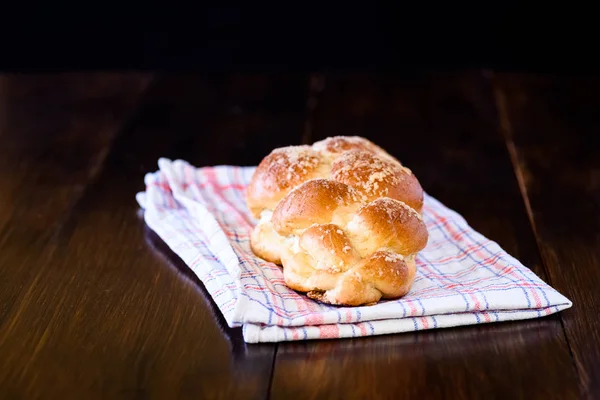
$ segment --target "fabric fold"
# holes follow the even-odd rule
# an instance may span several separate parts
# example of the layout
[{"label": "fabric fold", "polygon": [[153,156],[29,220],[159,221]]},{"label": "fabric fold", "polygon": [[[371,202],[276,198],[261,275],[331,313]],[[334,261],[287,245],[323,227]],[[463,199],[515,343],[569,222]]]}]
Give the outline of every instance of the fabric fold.
[{"label": "fabric fold", "polygon": [[337,307],[316,302],[288,288],[285,284],[281,268],[256,257],[250,249],[250,234],[256,222],[246,207],[244,192],[256,167],[220,166],[197,168],[182,160],[172,161],[164,158],[159,160],[159,170],[145,176],[145,191],[137,194],[136,198],[144,213],[145,222],[201,280],[230,327],[243,327],[244,340],[249,343],[357,337],[542,317],[572,307],[571,301],[556,291],[494,242],[472,229],[463,217],[426,193],[424,201],[423,216],[429,232],[428,246],[417,256],[417,276],[409,293],[401,299],[381,302],[373,306],[351,307]]}]

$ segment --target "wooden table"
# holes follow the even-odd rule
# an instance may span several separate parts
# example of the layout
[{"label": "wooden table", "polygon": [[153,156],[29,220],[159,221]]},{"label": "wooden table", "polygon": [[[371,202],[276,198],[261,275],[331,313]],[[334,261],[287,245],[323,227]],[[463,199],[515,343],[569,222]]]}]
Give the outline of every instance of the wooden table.
[{"label": "wooden table", "polygon": [[[316,398],[321,399],[434,398],[557,398],[600,398],[600,145],[600,79],[502,74],[486,70],[447,73],[306,75],[302,74],[157,76],[140,73],[102,73],[0,76],[0,399]],[[134,197],[143,186],[144,173],[156,170],[158,157],[183,158],[198,166],[227,163],[253,166],[275,146],[310,142],[336,134],[365,136],[389,150],[416,173],[426,191],[463,215],[473,227],[494,240],[575,303],[572,309],[542,319],[358,339],[245,346],[238,330],[228,329],[202,286],[145,226]]]}]

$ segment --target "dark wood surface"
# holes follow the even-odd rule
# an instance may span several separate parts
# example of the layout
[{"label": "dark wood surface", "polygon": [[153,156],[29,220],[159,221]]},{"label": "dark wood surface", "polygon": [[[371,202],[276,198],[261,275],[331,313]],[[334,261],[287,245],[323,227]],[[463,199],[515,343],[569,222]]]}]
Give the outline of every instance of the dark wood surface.
[{"label": "dark wood surface", "polygon": [[[143,74],[0,75],[0,384],[0,399],[98,398],[469,398],[600,398],[600,297],[599,293],[600,193],[598,79],[498,74],[479,71],[402,75],[320,74],[170,76]],[[197,166],[219,164],[254,165],[275,146],[313,141],[336,134],[362,135],[382,145],[415,171],[425,190],[464,216],[473,227],[494,240],[573,301],[575,306],[565,312],[541,319],[358,339],[255,345],[244,345],[239,330],[227,328],[201,283],[143,223],[134,195],[143,188],[143,174],[156,170],[158,157],[184,158]]]},{"label": "dark wood surface", "polygon": [[573,301],[575,309],[562,315],[565,333],[579,377],[582,394],[591,398],[600,398],[600,259],[600,103],[597,95],[600,85],[600,79],[538,77],[534,76],[500,76],[495,80],[496,92],[505,135],[519,181],[525,197],[531,223],[535,231],[540,254],[548,273],[548,281],[558,290]]}]

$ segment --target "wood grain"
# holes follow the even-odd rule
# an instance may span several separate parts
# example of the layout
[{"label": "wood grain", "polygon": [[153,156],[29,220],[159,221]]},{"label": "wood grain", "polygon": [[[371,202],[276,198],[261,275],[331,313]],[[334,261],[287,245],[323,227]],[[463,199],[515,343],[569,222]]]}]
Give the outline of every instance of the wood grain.
[{"label": "wood grain", "polygon": [[145,74],[121,74],[97,73],[90,74],[0,75],[0,338],[4,336],[6,327],[18,312],[16,304],[29,295],[26,282],[35,279],[40,264],[51,255],[54,248],[52,239],[71,207],[81,195],[87,184],[95,178],[113,140],[117,136],[151,78]]},{"label": "wood grain", "polygon": [[[270,76],[253,75],[165,76],[155,81],[138,104],[151,79],[147,74],[0,75],[0,377],[0,399],[61,398],[398,398],[595,398],[599,397],[600,357],[598,274],[598,187],[598,79],[501,75],[494,78],[499,120],[488,81],[478,73],[386,75]],[[244,345],[239,330],[228,329],[200,282],[144,223],[135,200],[146,172],[155,171],[158,157],[183,158],[198,166],[230,163],[255,166],[272,148],[340,134],[365,136],[382,145],[415,171],[426,191],[462,214],[473,227],[492,239],[575,302],[571,310],[543,319],[358,339],[269,345]]]},{"label": "wood grain", "polygon": [[520,174],[524,194],[528,201],[531,219],[536,229],[538,246],[547,269],[549,281],[562,293],[573,301],[573,307],[562,313],[566,334],[579,374],[582,395],[587,398],[600,398],[600,297],[598,289],[600,285],[600,258],[598,250],[600,246],[600,139],[598,135],[600,128],[598,93],[600,89],[600,79],[587,77],[508,75],[500,74],[494,80],[498,103],[506,136],[513,153],[515,167]]},{"label": "wood grain", "polygon": [[135,201],[135,193],[143,189],[143,174],[156,170],[158,157],[182,158],[198,166],[228,163],[255,165],[275,145],[299,141],[303,134],[306,105],[307,82],[304,76],[166,76],[157,81],[148,93],[143,106],[124,134],[116,141],[98,178],[73,209],[58,237],[56,250],[31,284],[28,301],[23,302],[0,343],[0,352],[9,356],[2,360],[0,387],[13,397],[82,398],[266,398],[271,374],[275,345],[244,347],[239,331],[227,329],[199,282],[144,224]]},{"label": "wood grain", "polygon": [[[313,140],[339,134],[364,136],[383,146],[415,172],[427,192],[463,215],[474,228],[497,242],[541,277],[546,277],[538,257],[536,246],[505,144],[499,131],[492,93],[481,75],[472,73],[440,75],[418,74],[410,76],[383,76],[339,75],[326,77],[323,93],[315,112]],[[558,316],[543,319],[341,341],[279,344],[270,398],[277,399],[289,397],[318,398],[577,398],[577,378]]]}]

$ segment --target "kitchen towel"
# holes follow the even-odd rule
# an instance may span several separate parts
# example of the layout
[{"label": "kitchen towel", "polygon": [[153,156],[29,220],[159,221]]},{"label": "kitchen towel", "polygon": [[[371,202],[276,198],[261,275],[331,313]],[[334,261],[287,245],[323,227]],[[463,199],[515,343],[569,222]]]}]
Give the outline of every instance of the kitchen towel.
[{"label": "kitchen towel", "polygon": [[417,256],[417,274],[410,292],[401,299],[384,301],[372,306],[342,307],[318,303],[288,288],[285,284],[281,267],[255,257],[250,248],[250,234],[256,222],[247,209],[244,192],[256,167],[220,166],[197,168],[182,160],[171,161],[163,158],[158,161],[159,171],[145,175],[145,191],[137,194],[137,201],[143,209],[146,223],[185,263],[201,280],[230,327],[242,327],[244,341],[249,343],[356,337],[542,317],[571,307],[572,303],[499,246],[470,227],[463,217],[425,192],[423,214],[429,233],[428,246]]}]

